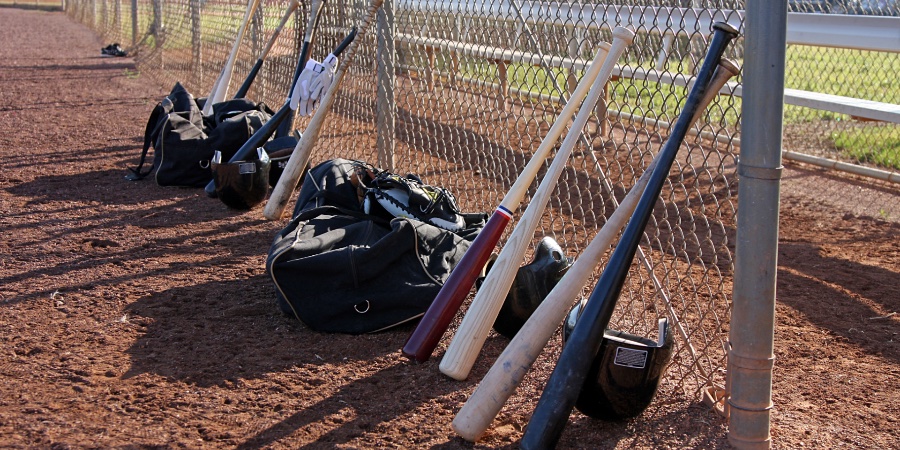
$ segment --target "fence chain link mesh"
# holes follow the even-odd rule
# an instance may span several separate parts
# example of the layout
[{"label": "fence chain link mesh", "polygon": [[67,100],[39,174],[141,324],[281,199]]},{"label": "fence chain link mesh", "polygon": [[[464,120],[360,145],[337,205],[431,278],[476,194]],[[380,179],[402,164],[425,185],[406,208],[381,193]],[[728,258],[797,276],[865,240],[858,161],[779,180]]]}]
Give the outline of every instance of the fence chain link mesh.
[{"label": "fence chain link mesh", "polygon": [[[444,186],[456,194],[464,211],[493,211],[539,145],[601,42],[611,42],[611,29],[637,14],[644,18],[632,25],[637,37],[625,53],[570,158],[533,240],[553,235],[570,257],[577,258],[661,147],[684,102],[688,86],[704,54],[710,31],[707,23],[670,12],[691,7],[698,15],[743,25],[743,1],[635,1],[542,3],[520,0],[386,0],[375,29],[366,34],[315,149],[312,164],[333,157],[358,158],[398,172],[419,174],[427,183]],[[705,386],[724,386],[733,268],[741,98],[722,94],[709,107],[683,145],[647,229],[610,327],[655,338],[657,319],[666,316],[675,324],[677,350],[663,390],[693,398]],[[230,51],[247,3],[235,0],[68,0],[66,8],[69,15],[99,31],[107,41],[120,41],[136,56],[140,73],[165,85],[180,81],[198,96],[206,96]],[[895,74],[900,72],[900,54],[829,48],[789,46],[786,87],[900,104]],[[896,170],[900,167],[900,128],[895,124],[862,121],[848,116],[787,105],[785,112],[785,148]],[[309,12],[309,2],[304,0],[275,46],[248,96],[278,108],[286,99]],[[263,0],[242,43],[231,86],[233,92],[250,68],[289,4],[283,0]],[[364,15],[367,3],[359,0],[328,0],[311,53],[320,61]],[[790,1],[790,12],[899,15],[897,2],[833,1]],[[743,39],[738,39],[725,56],[741,63]],[[587,297],[605,263],[604,259],[583,291]],[[866,72],[864,88],[859,77],[845,83],[842,79]],[[302,132],[308,119],[300,117],[294,126]],[[521,214],[529,202],[528,196],[516,213]]]}]

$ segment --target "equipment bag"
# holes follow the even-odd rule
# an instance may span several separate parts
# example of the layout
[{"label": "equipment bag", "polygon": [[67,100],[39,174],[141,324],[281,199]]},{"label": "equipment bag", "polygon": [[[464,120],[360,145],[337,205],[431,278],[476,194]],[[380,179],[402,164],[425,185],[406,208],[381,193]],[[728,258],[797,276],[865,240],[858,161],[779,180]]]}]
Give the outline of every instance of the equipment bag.
[{"label": "equipment bag", "polygon": [[[213,104],[213,115],[205,116],[201,113],[205,99],[195,99],[180,83],[176,83],[169,95],[156,105],[152,112],[145,129],[144,142],[139,164],[136,168],[128,168],[132,172],[126,177],[131,180],[143,179],[156,169],[156,182],[161,186],[204,187],[212,178],[209,164],[216,150],[222,151],[223,160],[229,160],[249,138],[253,133],[265,124],[273,113],[263,102],[255,103],[246,99],[235,99]],[[154,150],[153,166],[145,171],[142,170],[148,152],[151,146]]]},{"label": "equipment bag", "polygon": [[267,258],[267,270],[275,283],[277,303],[283,312],[296,318],[316,331],[356,334],[380,331],[418,318],[426,311],[445,281],[486,221],[487,215],[483,213],[460,214],[467,226],[461,231],[452,232],[412,218],[392,217],[382,209],[368,214],[363,211],[363,204],[371,183],[381,171],[359,161],[336,159],[321,164],[309,170],[304,178],[292,220],[275,238]]}]

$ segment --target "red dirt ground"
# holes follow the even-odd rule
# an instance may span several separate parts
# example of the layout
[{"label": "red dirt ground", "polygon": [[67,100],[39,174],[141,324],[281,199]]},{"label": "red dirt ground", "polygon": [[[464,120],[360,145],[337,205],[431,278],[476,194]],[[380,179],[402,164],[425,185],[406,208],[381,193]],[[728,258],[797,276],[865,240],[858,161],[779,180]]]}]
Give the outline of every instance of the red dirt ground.
[{"label": "red dirt ground", "polygon": [[[101,41],[88,29],[60,13],[1,8],[0,21],[0,230],[0,439],[1,448],[515,448],[553,362],[542,359],[481,443],[469,444],[454,435],[449,422],[490,365],[482,360],[468,382],[451,381],[437,371],[438,358],[414,367],[398,354],[411,328],[364,336],[318,334],[276,311],[272,284],[264,272],[265,253],[279,225],[263,220],[258,210],[238,215],[199,192],[124,181],[125,167],[135,164],[147,114],[171,86],[161,86],[139,75],[131,58],[100,58]],[[790,165],[783,182],[772,431],[774,448],[900,448],[900,347],[900,188]],[[727,448],[725,421],[698,402],[659,405],[627,423],[601,423],[573,413],[560,448]],[[506,341],[493,336],[484,352],[498,355]]]}]

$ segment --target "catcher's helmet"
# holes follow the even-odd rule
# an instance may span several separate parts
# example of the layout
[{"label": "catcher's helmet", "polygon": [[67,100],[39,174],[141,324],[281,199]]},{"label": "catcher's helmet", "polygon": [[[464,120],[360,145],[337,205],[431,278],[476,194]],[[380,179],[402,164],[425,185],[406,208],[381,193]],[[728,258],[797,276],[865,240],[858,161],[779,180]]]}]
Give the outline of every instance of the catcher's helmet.
[{"label": "catcher's helmet", "polygon": [[263,148],[257,149],[258,159],[253,160],[223,163],[221,153],[216,150],[211,166],[217,197],[230,208],[242,210],[249,210],[266,199],[269,187],[268,181],[270,166],[270,159]]},{"label": "catcher's helmet", "polygon": [[[300,132],[295,130],[294,134],[273,139],[265,143],[263,147],[269,155],[271,160],[268,183],[271,187],[275,187],[291,155],[301,136]],[[301,175],[300,180],[304,179]]]},{"label": "catcher's helmet", "polygon": [[[572,264],[572,259],[565,257],[560,245],[551,237],[547,236],[541,240],[536,249],[532,262],[519,268],[505,300],[493,325],[494,330],[508,338],[512,339],[547,295],[559,281]],[[489,265],[486,270],[491,270]]]},{"label": "catcher's helmet", "polygon": [[[666,368],[672,357],[673,341],[667,318],[663,318],[658,321],[659,333],[658,341],[615,330],[606,329],[599,351],[591,366],[576,403],[576,407],[587,416],[608,421],[619,420],[634,417],[642,413],[650,404],[657,390]],[[570,312],[564,325],[563,334],[563,346],[575,326],[586,301],[582,299]]]}]

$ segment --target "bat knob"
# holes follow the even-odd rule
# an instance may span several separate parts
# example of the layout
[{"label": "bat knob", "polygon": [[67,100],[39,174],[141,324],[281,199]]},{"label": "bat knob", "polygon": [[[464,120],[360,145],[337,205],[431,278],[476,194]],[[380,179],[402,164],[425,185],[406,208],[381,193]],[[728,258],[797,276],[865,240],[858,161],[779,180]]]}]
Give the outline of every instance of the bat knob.
[{"label": "bat knob", "polygon": [[628,28],[619,26],[615,28],[612,33],[613,39],[618,39],[624,41],[626,45],[630,45],[632,43],[635,36],[635,32]]},{"label": "bat knob", "polygon": [[726,33],[731,38],[736,38],[739,34],[738,30],[729,24],[725,22],[716,22],[712,27],[713,31],[718,31]]}]

